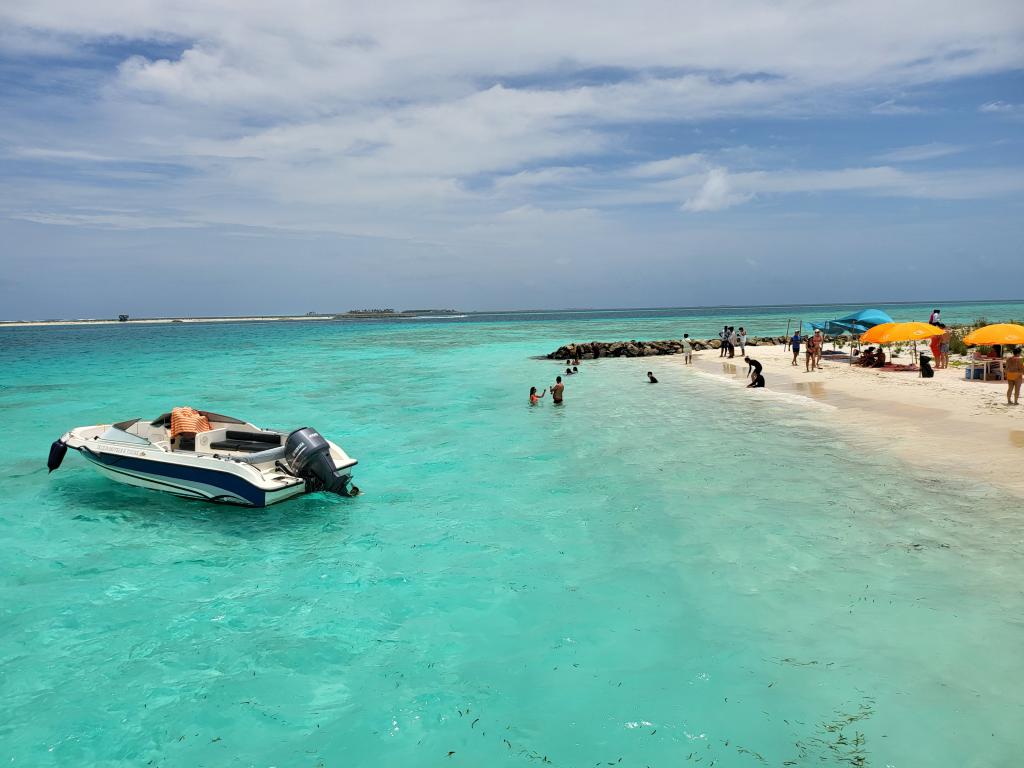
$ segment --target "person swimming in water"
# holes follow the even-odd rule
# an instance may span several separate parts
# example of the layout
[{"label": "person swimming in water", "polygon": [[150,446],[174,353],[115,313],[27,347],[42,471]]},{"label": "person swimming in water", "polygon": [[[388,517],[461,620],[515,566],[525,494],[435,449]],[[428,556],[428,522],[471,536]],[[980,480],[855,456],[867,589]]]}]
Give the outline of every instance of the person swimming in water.
[{"label": "person swimming in water", "polygon": [[563,398],[564,386],[561,376],[557,376],[555,385],[551,386],[551,392],[554,404],[563,404]]},{"label": "person swimming in water", "polygon": [[648,370],[647,375],[649,383],[658,383],[658,379],[653,375],[653,372],[649,371]]},{"label": "person swimming in water", "polygon": [[532,386],[530,389],[530,396],[529,394],[530,405],[533,406],[538,404],[540,399],[544,397],[546,393],[546,389],[538,395],[536,386]]}]

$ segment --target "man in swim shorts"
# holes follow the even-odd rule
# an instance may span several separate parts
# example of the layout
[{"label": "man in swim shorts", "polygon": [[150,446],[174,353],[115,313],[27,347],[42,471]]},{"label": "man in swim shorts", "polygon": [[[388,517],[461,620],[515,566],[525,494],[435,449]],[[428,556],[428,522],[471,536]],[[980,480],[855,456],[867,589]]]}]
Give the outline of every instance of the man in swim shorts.
[{"label": "man in swim shorts", "polygon": [[798,357],[802,339],[799,330],[796,330],[790,340],[793,353],[792,366],[798,366]]},{"label": "man in swim shorts", "polygon": [[550,390],[554,404],[562,404],[563,400],[564,385],[563,385],[561,376],[557,376],[555,385],[552,386]]}]

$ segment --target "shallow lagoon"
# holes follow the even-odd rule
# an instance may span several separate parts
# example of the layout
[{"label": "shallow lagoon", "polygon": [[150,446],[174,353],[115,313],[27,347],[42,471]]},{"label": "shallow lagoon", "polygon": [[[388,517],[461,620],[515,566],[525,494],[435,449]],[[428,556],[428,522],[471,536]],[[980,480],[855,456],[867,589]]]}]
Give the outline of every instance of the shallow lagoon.
[{"label": "shallow lagoon", "polygon": [[[706,376],[677,374],[655,361],[598,361],[568,381],[566,406],[526,406],[528,386],[549,384],[558,366],[530,358],[570,340],[706,335],[718,316],[350,324],[319,323],[14,329],[3,334],[0,399],[12,467],[1,503],[0,757],[15,765],[317,766],[450,765],[795,765],[1012,766],[1021,753],[1024,610],[1020,509],[957,476],[935,477],[899,466],[873,444],[830,428],[830,411],[794,396],[754,395]],[[73,455],[49,478],[44,467],[47,444],[69,426],[159,413],[184,402],[251,419],[264,426],[316,426],[360,459],[358,500],[308,497],[265,510],[240,510],[188,502],[110,483]],[[658,365],[661,385],[645,385],[643,371]]]}]

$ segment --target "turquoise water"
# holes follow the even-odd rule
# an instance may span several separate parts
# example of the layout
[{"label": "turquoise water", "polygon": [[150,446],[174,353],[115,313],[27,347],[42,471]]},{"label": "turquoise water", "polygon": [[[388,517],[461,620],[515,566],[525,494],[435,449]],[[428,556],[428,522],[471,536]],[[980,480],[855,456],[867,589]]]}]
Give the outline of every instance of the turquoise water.
[{"label": "turquoise water", "polygon": [[[0,330],[0,403],[10,470],[0,507],[0,761],[27,766],[689,766],[1011,766],[1024,751],[1022,541],[1021,507],[967,480],[910,470],[858,438],[831,429],[830,410],[768,392],[762,397],[662,361],[596,360],[567,382],[567,405],[526,406],[527,387],[549,385],[558,366],[532,357],[572,340],[708,335],[724,322],[718,314],[543,316],[425,322],[113,326]],[[43,466],[49,442],[71,426],[159,413],[186,402],[275,427],[314,425],[359,459],[357,500],[309,496],[261,511],[209,506],[117,485],[95,474],[74,454],[50,477]],[[729,318],[757,335],[794,310],[730,310]],[[964,308],[967,317],[1021,317],[1020,306]],[[655,364],[662,384],[645,386],[642,373]]]}]

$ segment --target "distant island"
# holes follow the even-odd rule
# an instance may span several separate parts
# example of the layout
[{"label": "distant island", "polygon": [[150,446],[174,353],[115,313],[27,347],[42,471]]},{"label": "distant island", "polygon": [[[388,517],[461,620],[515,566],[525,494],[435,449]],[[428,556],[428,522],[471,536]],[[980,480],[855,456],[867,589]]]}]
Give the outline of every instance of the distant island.
[{"label": "distant island", "polygon": [[388,308],[386,309],[357,309],[335,316],[335,318],[345,319],[362,318],[381,318],[406,317],[424,315],[451,315],[458,314],[458,311],[453,309],[415,309],[398,311]]},{"label": "distant island", "polygon": [[457,316],[461,314],[457,309],[418,309],[397,311],[393,309],[362,309],[352,310],[342,313],[326,313],[311,311],[302,315],[236,316],[209,317],[205,316],[181,317],[132,317],[127,314],[120,314],[112,318],[55,319],[39,320],[0,320],[0,327],[59,325],[94,325],[123,323],[130,324],[187,323],[236,322],[323,321],[337,320],[394,319],[409,319],[434,316],[438,317]]}]

